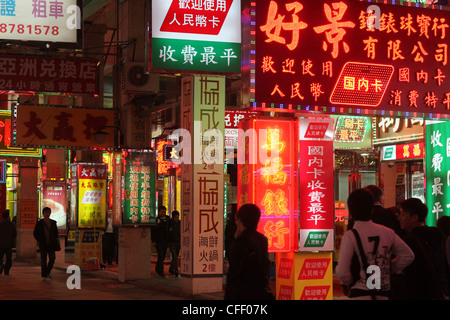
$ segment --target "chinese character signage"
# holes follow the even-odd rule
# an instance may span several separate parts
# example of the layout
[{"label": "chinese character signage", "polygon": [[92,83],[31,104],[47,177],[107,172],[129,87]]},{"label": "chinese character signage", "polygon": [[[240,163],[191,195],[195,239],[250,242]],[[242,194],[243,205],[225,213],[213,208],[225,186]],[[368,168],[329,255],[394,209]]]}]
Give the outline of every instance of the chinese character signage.
[{"label": "chinese character signage", "polygon": [[225,111],[225,148],[233,150],[233,158],[234,156],[234,150],[237,150],[238,144],[238,128],[240,120],[251,117],[259,116],[263,116],[264,112],[252,110],[240,109],[235,109],[227,108]]},{"label": "chinese character signage", "polygon": [[276,296],[277,300],[333,300],[333,276],[332,257],[333,253],[329,252],[311,253],[307,252],[305,253],[285,253],[277,254],[276,261],[277,270],[276,285]]},{"label": "chinese character signage", "polygon": [[155,223],[156,199],[156,164],[154,160],[152,162],[152,155],[143,153],[131,153],[125,153],[124,160],[125,164],[124,169],[124,179],[125,183],[124,190],[124,209],[123,224],[148,224]]},{"label": "chinese character signage", "polygon": [[65,181],[53,180],[44,180],[42,183],[42,191],[43,207],[49,207],[51,210],[51,218],[57,222],[58,229],[66,229],[67,216],[66,211],[67,206],[68,202],[67,195],[67,186]]},{"label": "chinese character signage", "polygon": [[269,252],[293,252],[296,245],[295,240],[298,228],[295,218],[297,211],[297,184],[296,173],[297,155],[295,122],[291,120],[279,120],[275,121],[271,118],[255,118],[241,121],[239,126],[242,130],[239,139],[239,153],[245,153],[245,162],[238,160],[238,206],[248,203],[255,203],[261,210],[261,217],[257,230],[269,239]]},{"label": "chinese character signage", "polygon": [[435,226],[438,219],[444,215],[449,215],[450,201],[450,128],[450,122],[442,122],[426,125],[426,156],[425,160],[426,170],[426,203],[429,210],[427,217],[426,224],[430,226]]},{"label": "chinese character signage", "polygon": [[82,1],[72,0],[61,0],[57,1],[49,0],[0,0],[0,15],[1,19],[0,28],[0,40],[13,41],[25,41],[33,43],[35,42],[58,43],[58,46],[82,47]]},{"label": "chinese character signage", "polygon": [[[68,147],[97,147],[101,148],[114,147],[114,116],[114,110],[73,108],[49,107],[43,107],[24,105],[19,105],[14,119],[16,128],[15,138],[14,142],[16,146],[33,146],[40,147],[45,146]],[[95,138],[95,133],[100,131],[108,133],[103,143],[98,143]]]},{"label": "chinese character signage", "polygon": [[0,85],[2,90],[26,91],[41,92],[58,92],[78,94],[99,94],[98,61],[93,59],[85,59],[31,56],[20,56],[0,55]]},{"label": "chinese character signage", "polygon": [[334,134],[335,136],[334,140],[335,142],[334,147],[337,149],[344,148],[342,149],[359,148],[372,148],[372,130],[371,121],[372,121],[370,117],[348,116],[331,116],[331,118],[335,119],[335,130]]},{"label": "chinese character signage", "polygon": [[406,144],[385,146],[382,147],[381,156],[382,161],[402,160],[415,159],[423,159],[425,155],[424,148],[424,142],[418,142]]},{"label": "chinese character signage", "polygon": [[102,254],[102,231],[84,230],[76,230],[75,237],[75,264],[85,271],[88,267],[89,259],[96,257],[99,261]]},{"label": "chinese character signage", "polygon": [[197,278],[203,276],[214,278],[221,287],[221,283],[223,268],[223,255],[224,179],[223,145],[225,102],[225,78],[209,76],[183,77],[182,84],[182,127],[191,133],[192,151],[190,159],[186,159],[186,149],[182,149],[184,161],[181,165],[181,246],[182,250],[181,273],[190,277]]},{"label": "chinese character signage", "polygon": [[300,222],[299,245],[300,251],[334,251],[334,194],[333,183],[334,163],[333,140],[333,119],[300,119],[299,123],[300,139],[300,159],[299,180],[300,207],[299,218]]},{"label": "chinese character signage", "polygon": [[71,181],[71,187],[77,188],[72,195],[71,200],[76,200],[76,205],[71,206],[75,210],[78,217],[77,221],[79,228],[101,228],[105,227],[106,211],[106,196],[108,172],[107,171],[107,165],[103,163],[77,163],[72,165],[72,173],[77,182]]},{"label": "chinese character signage", "polygon": [[332,108],[365,108],[382,115],[386,110],[419,113],[450,113],[450,91],[447,83],[450,72],[448,61],[448,42],[450,18],[447,10],[418,7],[406,2],[401,5],[345,0],[341,1],[333,0],[318,1],[314,0],[287,1],[277,0],[262,0],[252,2],[252,35],[255,40],[252,53],[252,67],[254,74],[252,81],[252,101],[258,106],[272,105],[276,108],[309,110],[310,107],[332,107],[326,111],[337,112]]},{"label": "chinese character signage", "polygon": [[206,1],[190,0],[153,0],[152,5],[152,68],[157,69],[186,70],[208,72],[241,73],[241,9],[240,0],[210,0]]}]

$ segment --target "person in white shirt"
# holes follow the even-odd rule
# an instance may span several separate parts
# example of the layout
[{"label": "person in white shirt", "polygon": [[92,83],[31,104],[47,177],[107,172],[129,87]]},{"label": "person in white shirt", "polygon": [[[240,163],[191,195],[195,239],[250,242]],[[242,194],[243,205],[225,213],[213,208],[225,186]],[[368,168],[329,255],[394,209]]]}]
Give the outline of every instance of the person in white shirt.
[{"label": "person in white shirt", "polygon": [[[390,275],[399,273],[414,260],[414,255],[412,251],[404,241],[391,229],[375,223],[370,219],[373,207],[373,199],[371,193],[367,190],[363,189],[359,189],[354,191],[350,194],[347,202],[350,216],[354,219],[355,223],[353,229],[346,232],[343,237],[340,249],[338,264],[336,268],[336,275],[339,279],[344,287],[350,290],[349,297],[353,299],[388,299],[390,288]],[[359,235],[361,246],[366,259],[366,263],[364,263],[364,258],[360,253],[357,237]]]}]

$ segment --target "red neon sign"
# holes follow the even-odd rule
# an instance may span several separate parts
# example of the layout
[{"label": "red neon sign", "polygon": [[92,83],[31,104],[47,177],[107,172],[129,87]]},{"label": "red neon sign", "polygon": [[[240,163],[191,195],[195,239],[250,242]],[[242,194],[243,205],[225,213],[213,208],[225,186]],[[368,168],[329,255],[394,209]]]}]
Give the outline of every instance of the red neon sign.
[{"label": "red neon sign", "polygon": [[365,106],[375,107],[379,105],[382,100],[394,71],[394,67],[390,65],[380,65],[365,63],[347,62],[344,67],[339,77],[330,99],[331,103],[338,104]]},{"label": "red neon sign", "polygon": [[253,203],[259,206],[262,214],[257,230],[269,239],[269,252],[293,252],[297,243],[296,238],[298,228],[295,217],[297,209],[297,182],[295,178],[295,167],[297,155],[296,140],[291,138],[296,136],[295,124],[293,120],[281,120],[274,123],[273,119],[248,119],[240,122],[239,127],[249,134],[241,148],[245,147],[245,163],[238,165],[238,206],[248,203]]},{"label": "red neon sign", "polygon": [[[450,92],[448,85],[450,74],[448,38],[450,34],[450,20],[446,10],[441,10],[436,6],[430,9],[408,5],[393,5],[379,2],[375,4],[362,1],[338,0],[301,0],[294,2],[274,0],[252,1],[252,22],[255,28],[251,35],[254,42],[251,48],[254,52],[251,62],[252,66],[251,99],[255,107],[301,110],[316,110],[320,107],[347,107],[358,112],[356,107],[377,108],[387,111],[429,113],[450,113]],[[372,7],[380,8],[375,14]]]}]

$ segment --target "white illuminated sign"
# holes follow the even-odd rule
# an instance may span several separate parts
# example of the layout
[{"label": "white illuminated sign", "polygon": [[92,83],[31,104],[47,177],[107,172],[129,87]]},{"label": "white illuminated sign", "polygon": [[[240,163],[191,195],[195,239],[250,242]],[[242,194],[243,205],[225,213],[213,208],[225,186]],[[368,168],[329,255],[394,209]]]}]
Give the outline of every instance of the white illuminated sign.
[{"label": "white illuminated sign", "polygon": [[57,42],[70,43],[77,44],[77,32],[81,27],[81,9],[77,4],[77,0],[0,0],[0,40],[18,41]]}]

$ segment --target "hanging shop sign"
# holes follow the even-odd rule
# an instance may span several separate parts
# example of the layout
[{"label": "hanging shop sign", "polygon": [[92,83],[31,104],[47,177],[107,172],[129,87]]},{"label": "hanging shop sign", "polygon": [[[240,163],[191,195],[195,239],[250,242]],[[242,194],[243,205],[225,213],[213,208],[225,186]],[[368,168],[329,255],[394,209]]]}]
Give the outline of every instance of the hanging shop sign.
[{"label": "hanging shop sign", "polygon": [[367,117],[349,116],[331,116],[331,118],[335,119],[335,132],[334,130],[335,138],[335,143],[334,147],[337,149],[344,148],[342,149],[359,148],[372,148],[372,131],[371,118]]},{"label": "hanging shop sign", "polygon": [[450,114],[450,93],[448,86],[450,71],[448,60],[449,12],[437,6],[432,9],[424,8],[405,2],[401,5],[345,0],[340,1],[328,0],[324,1],[304,0],[294,2],[275,0],[264,0],[252,2],[252,37],[255,42],[252,46],[252,82],[251,97],[254,106],[284,109],[315,110],[320,107],[330,108],[323,111],[339,112],[343,109],[353,109],[356,114],[362,109],[382,116],[387,111],[414,114]]},{"label": "hanging shop sign", "polygon": [[0,28],[0,41],[25,41],[29,44],[56,43],[58,47],[65,47],[82,48],[82,0],[39,1],[33,0],[7,1],[5,0],[0,2],[0,15],[1,19]]},{"label": "hanging shop sign", "polygon": [[[221,287],[223,268],[223,237],[224,225],[223,221],[224,213],[224,175],[223,148],[225,101],[225,78],[217,76],[196,76],[194,77],[184,77],[182,81],[182,99],[181,104],[182,128],[189,131],[191,135],[191,143],[186,147],[193,151],[182,150],[185,161],[180,165],[181,171],[181,243],[182,257],[180,270],[182,274],[193,278],[206,277],[211,278]],[[191,154],[188,160],[187,153]]]},{"label": "hanging shop sign", "polygon": [[450,122],[447,121],[438,123],[427,124],[425,129],[426,145],[425,171],[426,181],[426,203],[429,210],[426,222],[427,226],[435,226],[438,219],[444,215],[449,215],[450,201]]},{"label": "hanging shop sign", "polygon": [[241,69],[241,9],[240,0],[183,1],[174,0],[170,1],[164,0],[153,0],[152,5],[152,68],[167,70],[184,70],[206,72],[240,73]]},{"label": "hanging shop sign", "polygon": [[384,161],[402,160],[417,159],[423,159],[425,155],[424,148],[424,142],[418,142],[416,143],[403,144],[399,145],[383,146],[381,150],[381,160]]},{"label": "hanging shop sign", "polygon": [[81,94],[99,94],[99,73],[98,69],[99,61],[94,59],[69,58],[37,56],[9,55],[0,55],[0,90],[9,91],[46,92]]},{"label": "hanging shop sign", "polygon": [[66,229],[67,216],[66,211],[67,206],[68,202],[67,195],[67,185],[65,181],[51,180],[44,180],[41,185],[42,193],[42,207],[49,207],[51,210],[51,219],[56,220],[58,229]]},{"label": "hanging shop sign", "polygon": [[296,179],[297,149],[294,137],[296,136],[296,123],[291,120],[278,120],[274,123],[273,119],[256,118],[241,121],[239,125],[241,136],[238,140],[244,144],[239,146],[240,152],[245,152],[245,162],[238,161],[238,206],[248,203],[255,203],[261,210],[261,217],[258,226],[258,231],[266,236],[269,241],[269,252],[293,252],[296,246],[296,238],[298,227],[296,220],[297,210],[297,183]]},{"label": "hanging shop sign", "polygon": [[123,225],[146,225],[155,223],[156,213],[156,164],[152,154],[148,153],[125,152],[124,157],[124,198]]},{"label": "hanging shop sign", "polygon": [[[13,142],[15,146],[24,147],[71,147],[75,148],[80,147],[88,147],[109,148],[114,147],[114,110],[94,109],[51,107],[42,107],[25,105],[15,106],[14,119],[14,123],[15,129]],[[96,133],[102,132],[103,142],[96,140]]]},{"label": "hanging shop sign", "polygon": [[74,163],[71,168],[72,175],[71,188],[71,218],[74,217],[79,228],[104,228],[106,216],[106,191],[108,174],[107,171],[107,165],[103,163]]},{"label": "hanging shop sign", "polygon": [[300,157],[299,182],[300,206],[299,219],[300,223],[299,242],[299,247],[300,251],[334,251],[334,192],[333,185],[334,163],[333,140],[333,119],[299,119],[300,143]]}]

